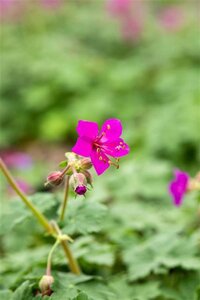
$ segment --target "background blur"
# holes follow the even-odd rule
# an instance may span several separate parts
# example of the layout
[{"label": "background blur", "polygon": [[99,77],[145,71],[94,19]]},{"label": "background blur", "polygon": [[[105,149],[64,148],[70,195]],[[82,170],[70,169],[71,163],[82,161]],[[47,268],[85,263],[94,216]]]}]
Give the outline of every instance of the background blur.
[{"label": "background blur", "polygon": [[[0,139],[1,153],[8,165],[13,168],[20,180],[26,177],[27,184],[36,190],[48,172],[57,165],[76,140],[75,128],[78,120],[83,119],[95,121],[101,125],[107,118],[120,118],[124,126],[124,138],[131,145],[132,153],[127,160],[127,164],[139,164],[139,168],[144,169],[143,163],[147,162],[150,174],[156,172],[156,165],[160,171],[158,176],[166,174],[168,179],[174,167],[182,168],[193,175],[197,172],[200,161],[200,102],[198,65],[199,61],[199,28],[198,1],[183,0],[177,1],[167,1],[155,0],[149,1],[107,0],[0,0],[1,17],[1,94],[0,111],[1,133]],[[163,179],[163,183],[167,184],[167,180]]]},{"label": "background blur", "polygon": [[[89,299],[102,300],[107,299],[128,299],[159,300],[200,300],[200,253],[199,240],[200,218],[196,191],[187,194],[181,207],[175,208],[168,193],[168,183],[172,179],[174,169],[179,168],[194,177],[200,168],[200,78],[199,74],[200,52],[200,19],[198,1],[194,0],[171,1],[167,0],[137,1],[125,0],[0,0],[1,38],[1,50],[0,153],[22,189],[29,194],[44,191],[45,178],[51,171],[56,170],[66,151],[70,151],[76,140],[76,126],[79,118],[98,122],[100,126],[107,118],[119,118],[124,126],[123,138],[131,146],[131,153],[122,159],[119,170],[111,168],[98,178],[94,173],[94,189],[88,191],[86,199],[82,197],[75,199],[72,193],[62,231],[76,238],[72,248],[85,274],[101,276],[108,279],[107,286],[116,292],[114,298],[102,294],[106,288],[94,282],[87,282],[82,289],[88,291]],[[21,202],[17,199],[5,180],[1,178],[2,188],[0,239],[1,271],[0,288],[14,290],[28,278],[35,285],[40,279],[46,266],[46,258],[52,244]],[[30,196],[34,204],[50,219],[57,218],[63,190],[59,188],[56,197],[47,193]],[[63,271],[63,288],[66,287],[66,263],[61,251],[54,255],[53,271]],[[60,294],[65,297],[68,292],[61,289]],[[20,299],[17,293],[15,299]]]}]

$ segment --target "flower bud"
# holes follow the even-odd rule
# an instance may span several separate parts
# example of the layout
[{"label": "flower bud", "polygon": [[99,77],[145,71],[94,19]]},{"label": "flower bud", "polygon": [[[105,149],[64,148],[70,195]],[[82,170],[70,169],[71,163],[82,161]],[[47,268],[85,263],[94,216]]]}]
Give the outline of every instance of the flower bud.
[{"label": "flower bud", "polygon": [[92,185],[93,179],[91,173],[88,171],[86,170],[83,172],[86,178],[88,185],[89,183],[91,187]]},{"label": "flower bud", "polygon": [[75,192],[76,194],[80,195],[84,195],[86,193],[87,189],[87,187],[83,185],[82,186],[80,185],[76,187]]},{"label": "flower bud", "polygon": [[43,295],[51,295],[52,291],[51,288],[52,283],[53,285],[54,279],[51,275],[43,275],[39,283],[39,287]]},{"label": "flower bud", "polygon": [[75,193],[79,195],[84,195],[86,193],[87,189],[87,181],[85,175],[81,173],[74,173],[70,178],[70,184],[73,188]]},{"label": "flower bud", "polygon": [[81,167],[83,170],[87,170],[91,168],[92,167],[92,163],[90,159],[89,158],[85,158],[81,160]]},{"label": "flower bud", "polygon": [[50,173],[47,178],[47,180],[45,184],[46,185],[51,184],[49,185],[56,186],[57,186],[61,184],[63,180],[64,176],[63,178],[63,175],[61,171],[55,171],[51,173]]}]

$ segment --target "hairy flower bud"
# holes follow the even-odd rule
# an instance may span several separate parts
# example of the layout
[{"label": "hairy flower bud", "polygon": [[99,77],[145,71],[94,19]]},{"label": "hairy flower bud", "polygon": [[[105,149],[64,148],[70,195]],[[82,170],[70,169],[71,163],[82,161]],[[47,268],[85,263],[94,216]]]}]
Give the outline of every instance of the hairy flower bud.
[{"label": "hairy flower bud", "polygon": [[43,295],[51,295],[52,291],[51,288],[52,283],[53,285],[54,279],[51,275],[43,275],[39,283],[39,287]]},{"label": "hairy flower bud", "polygon": [[56,186],[57,186],[61,184],[63,180],[64,176],[63,178],[63,175],[61,171],[55,171],[51,173],[50,173],[47,178],[47,180],[45,184],[46,185],[51,184],[49,185]]},{"label": "hairy flower bud", "polygon": [[81,173],[74,173],[70,178],[70,184],[73,188],[75,193],[79,195],[84,195],[86,193],[87,189],[87,181],[85,175]]},{"label": "hairy flower bud", "polygon": [[81,161],[81,167],[83,170],[87,170],[91,168],[92,167],[92,163],[90,159],[88,158],[83,158]]}]

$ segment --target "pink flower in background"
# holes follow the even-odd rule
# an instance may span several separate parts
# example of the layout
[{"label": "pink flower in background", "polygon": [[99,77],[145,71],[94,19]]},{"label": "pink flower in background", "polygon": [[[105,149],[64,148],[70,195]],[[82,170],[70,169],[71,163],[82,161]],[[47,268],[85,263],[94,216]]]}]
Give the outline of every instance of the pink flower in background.
[{"label": "pink flower in background", "polygon": [[183,9],[183,8],[176,6],[169,6],[161,11],[158,18],[160,23],[163,28],[169,31],[175,31],[181,29],[185,22],[185,15]]},{"label": "pink flower in background", "polygon": [[[17,179],[16,182],[20,189],[26,194],[30,194],[34,192],[34,190],[32,186],[28,183],[26,181]],[[14,190],[13,191],[12,187],[8,186],[8,192],[11,196],[15,196],[16,194]]]},{"label": "pink flower in background", "polygon": [[128,146],[120,137],[122,133],[122,126],[120,120],[116,119],[109,119],[104,123],[100,132],[99,132],[97,123],[88,121],[80,120],[78,123],[77,130],[79,137],[75,145],[72,149],[72,151],[79,155],[90,157],[94,167],[98,175],[102,174],[112,163],[108,156],[112,157],[117,158],[127,155],[130,151]]},{"label": "pink flower in background", "polygon": [[131,1],[133,0],[109,0],[107,4],[107,8],[110,14],[114,16],[120,16],[129,15],[129,14],[131,10]]},{"label": "pink flower in background", "polygon": [[40,0],[41,5],[45,8],[48,9],[58,9],[62,6],[63,2],[63,0]]},{"label": "pink flower in background", "polygon": [[1,155],[7,166],[13,168],[23,169],[30,168],[32,165],[33,164],[32,159],[28,154],[21,152],[13,152],[9,151],[7,152],[3,152]]},{"label": "pink flower in background", "polygon": [[24,12],[24,10],[26,2],[22,0],[0,0],[0,19],[4,21],[10,21],[10,20],[14,21],[19,20]]},{"label": "pink flower in background", "polygon": [[144,23],[146,15],[146,5],[144,2],[137,0],[108,0],[107,7],[109,14],[115,18],[117,18],[120,24],[122,38],[127,41],[134,41],[138,39],[141,35],[143,31],[144,27]]},{"label": "pink flower in background", "polygon": [[189,175],[185,172],[183,172],[179,170],[175,170],[174,175],[175,173],[175,179],[169,183],[169,192],[172,197],[174,205],[179,206],[182,204],[185,194],[187,191],[188,186],[189,182]]},{"label": "pink flower in background", "polygon": [[143,26],[139,20],[135,18],[129,18],[131,19],[126,19],[121,25],[121,30],[123,38],[128,41],[136,40],[140,37],[143,30]]}]

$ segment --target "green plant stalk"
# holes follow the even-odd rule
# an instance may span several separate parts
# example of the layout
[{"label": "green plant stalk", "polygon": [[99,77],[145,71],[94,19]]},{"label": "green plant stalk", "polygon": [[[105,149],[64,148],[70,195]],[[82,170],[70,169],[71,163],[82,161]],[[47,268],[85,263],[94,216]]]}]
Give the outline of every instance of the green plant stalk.
[{"label": "green plant stalk", "polygon": [[79,265],[77,261],[73,256],[72,252],[66,241],[61,241],[61,244],[63,248],[65,254],[69,262],[69,266],[73,273],[80,276],[81,272]]},{"label": "green plant stalk", "polygon": [[[0,168],[2,172],[12,187],[22,200],[28,208],[32,211],[33,215],[37,218],[40,224],[45,228],[47,232],[57,239],[57,235],[55,235],[55,230],[42,213],[34,206],[23,192],[18,186],[15,180],[7,168],[5,164],[1,158],[0,159]],[[61,244],[63,248],[65,254],[69,262],[69,264],[71,271],[75,274],[79,275],[81,272],[78,263],[75,258],[74,258],[70,249],[66,241],[61,241]],[[56,233],[58,233],[59,234],[60,233],[56,231]]]},{"label": "green plant stalk", "polygon": [[61,208],[60,221],[62,222],[64,219],[64,217],[66,209],[68,199],[69,189],[69,176],[67,176],[65,184],[64,193],[64,197]]},{"label": "green plant stalk", "polygon": [[[67,241],[63,240],[60,241],[60,242],[63,248],[65,254],[69,262],[70,269],[74,271],[72,272],[80,276],[81,272],[81,271],[77,261],[73,256],[71,250],[68,245]],[[58,236],[62,235],[62,233],[60,229],[55,221],[52,221],[52,226],[54,229],[57,235]]]},{"label": "green plant stalk", "polygon": [[45,216],[35,207],[23,192],[18,186],[15,180],[11,174],[10,173],[2,159],[0,157],[0,168],[11,186],[19,196],[25,204],[32,212],[42,226],[46,229],[48,233],[52,233],[53,232],[53,228],[52,227],[49,223]]},{"label": "green plant stalk", "polygon": [[50,251],[48,256],[47,263],[46,275],[51,276],[51,272],[52,256],[54,251],[59,244],[61,242],[57,239]]}]

